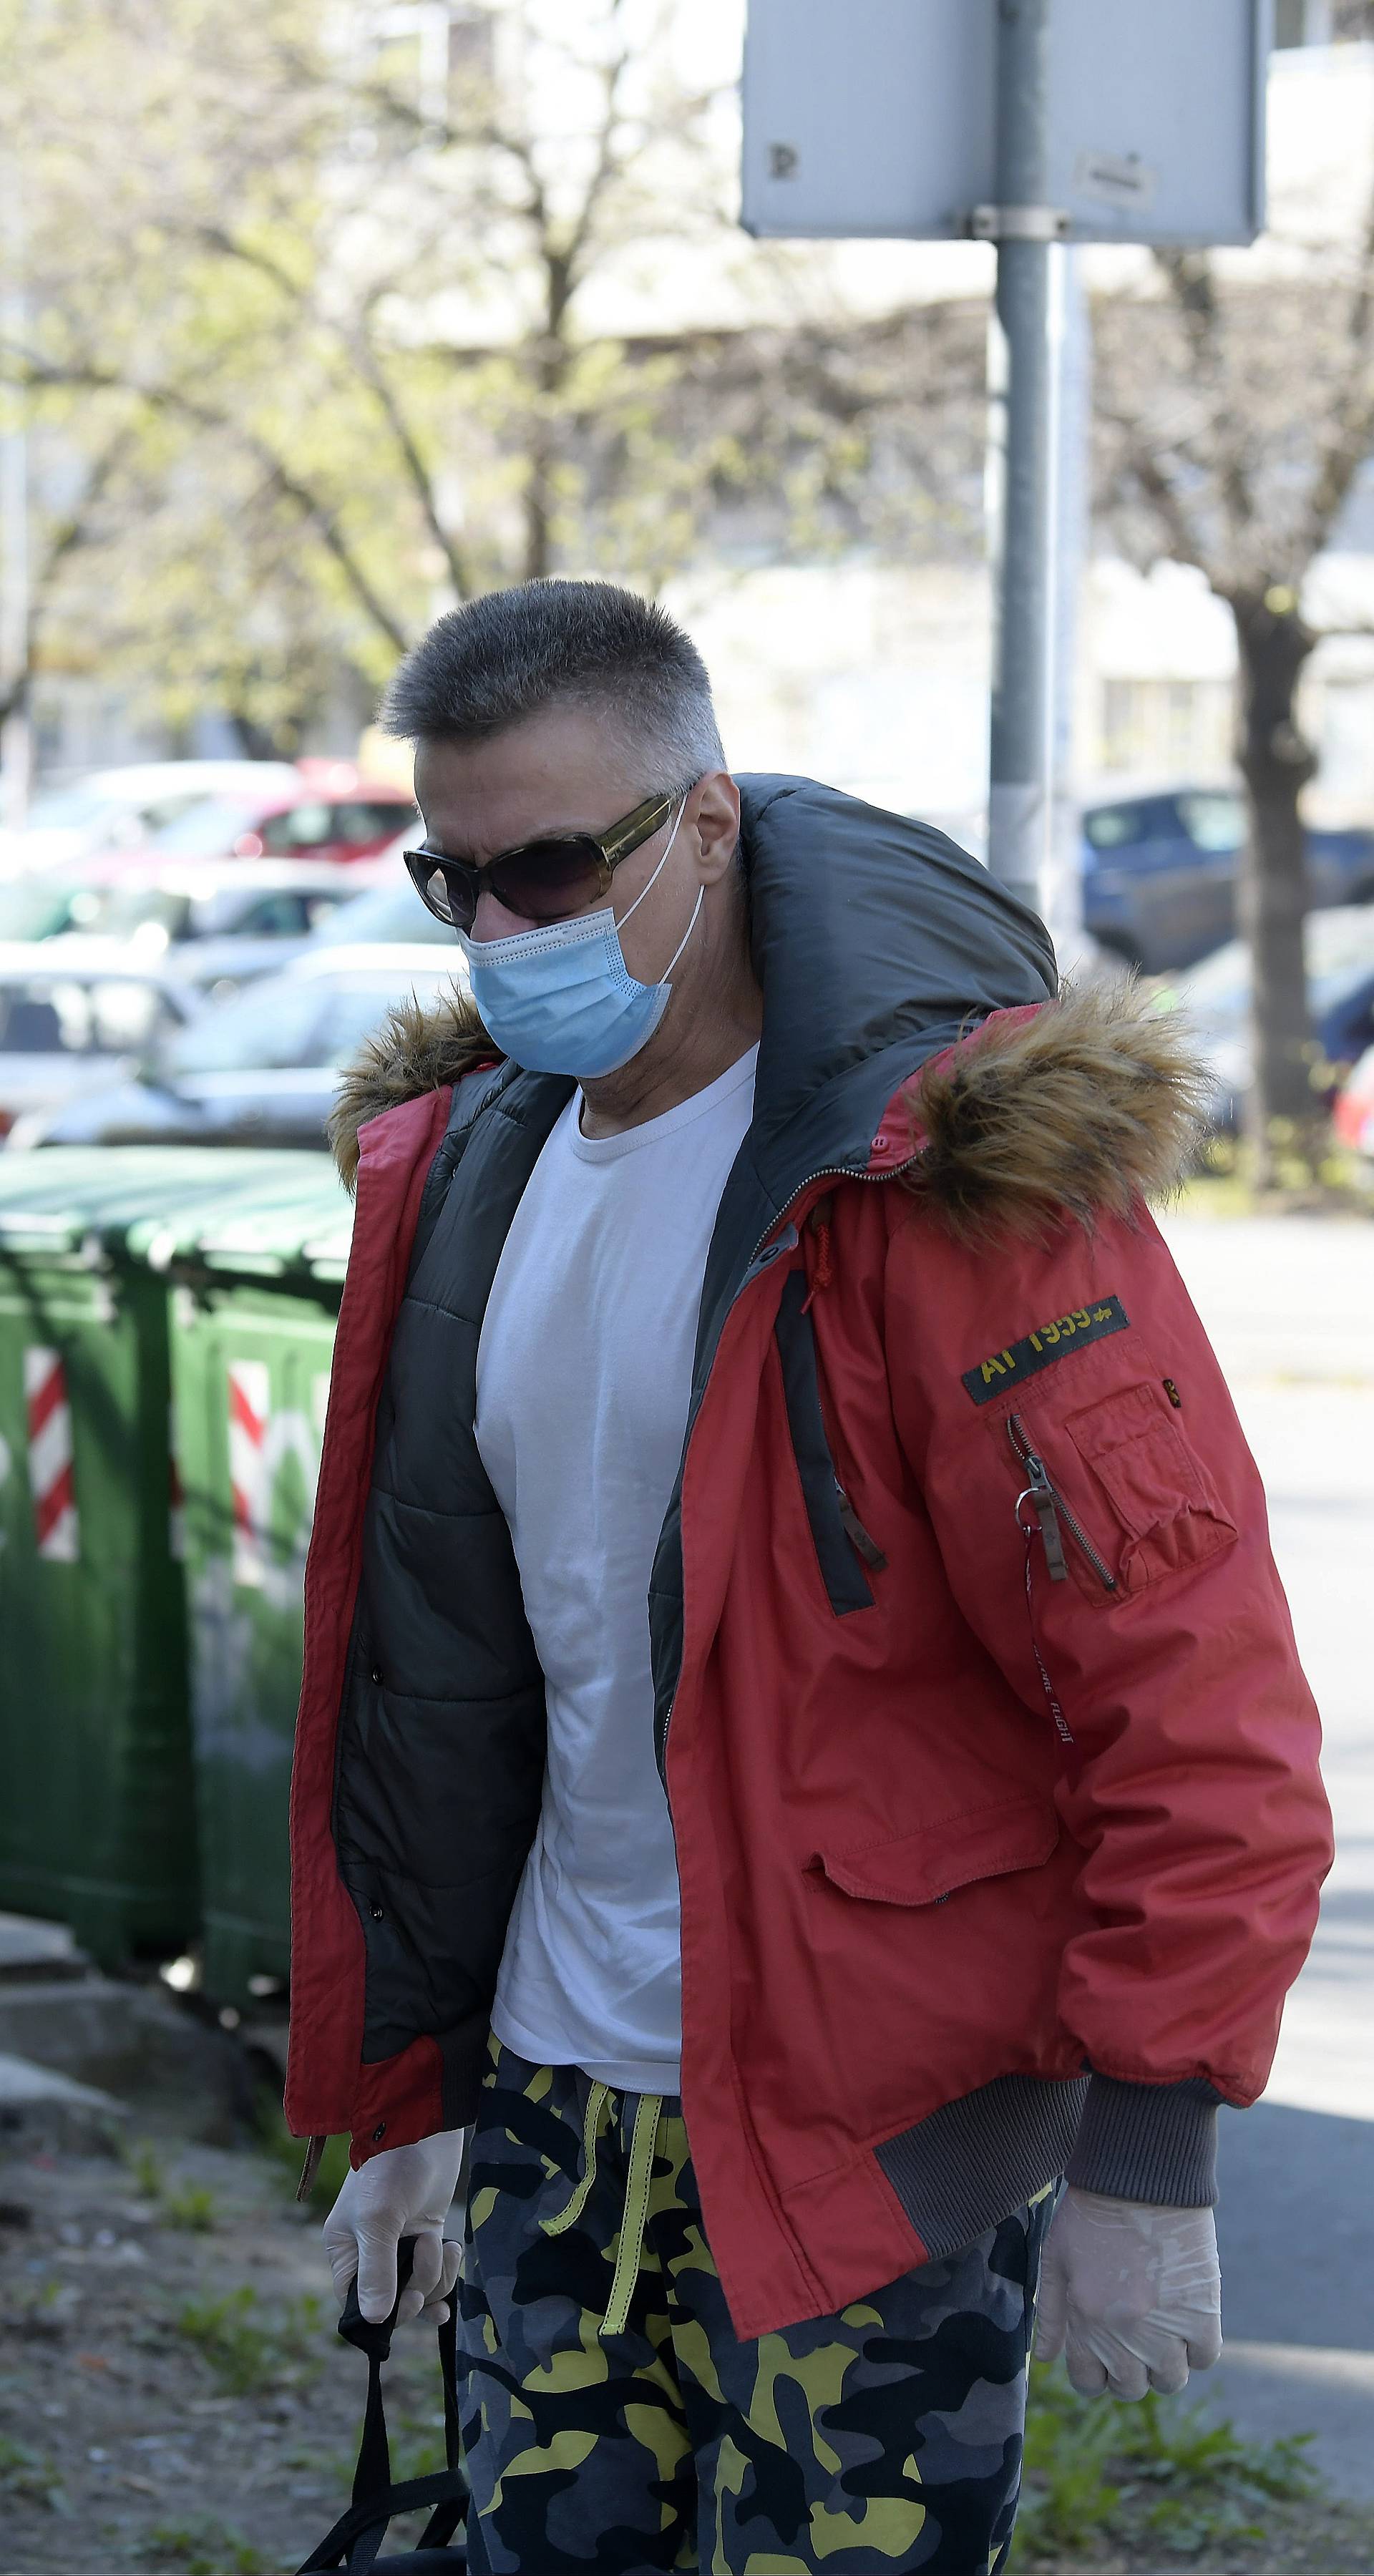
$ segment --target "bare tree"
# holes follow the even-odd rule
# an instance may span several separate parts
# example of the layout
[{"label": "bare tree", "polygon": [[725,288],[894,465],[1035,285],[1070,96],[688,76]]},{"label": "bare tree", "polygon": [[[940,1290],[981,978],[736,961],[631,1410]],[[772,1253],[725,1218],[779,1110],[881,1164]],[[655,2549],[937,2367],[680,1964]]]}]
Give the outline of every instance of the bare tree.
[{"label": "bare tree", "polygon": [[1374,208],[1373,201],[1358,241],[1313,248],[1300,272],[1250,284],[1205,253],[1159,256],[1155,291],[1103,300],[1096,312],[1100,508],[1127,552],[1143,563],[1162,555],[1198,568],[1234,619],[1240,672],[1237,754],[1247,793],[1250,828],[1239,893],[1240,923],[1252,949],[1254,1064],[1246,1127],[1260,1184],[1272,1180],[1283,1149],[1295,1145],[1311,1161],[1321,1150],[1322,1121],[1313,1083],[1303,952],[1307,890],[1301,796],[1317,765],[1298,718],[1298,685],[1321,635],[1303,612],[1304,587],[1315,560],[1330,543],[1356,479],[1374,445]]},{"label": "bare tree", "polygon": [[[245,734],[291,741],[327,694],[326,645],[349,697],[365,699],[434,609],[505,580],[593,566],[651,588],[723,545],[753,559],[861,544],[903,553],[967,547],[977,528],[979,319],[939,307],[860,327],[810,294],[779,294],[790,254],[739,238],[717,101],[674,76],[650,23],[653,1],[603,0],[568,31],[556,0],[482,1],[449,16],[462,41],[435,74],[386,33],[397,12],[329,12],[316,0],[175,0],[47,0],[0,117],[26,173],[32,326],[0,352],[0,369],[31,405],[38,433],[94,458],[113,417],[139,433],[100,497],[101,580],[84,584],[74,555],[46,630],[50,657],[75,633],[182,713],[190,684],[234,706]],[[759,324],[712,330],[674,328],[685,262],[758,294]],[[87,116],[91,95],[121,97],[117,129]],[[659,279],[666,284],[664,327],[646,329]],[[200,578],[200,615],[189,615],[187,564]]]}]

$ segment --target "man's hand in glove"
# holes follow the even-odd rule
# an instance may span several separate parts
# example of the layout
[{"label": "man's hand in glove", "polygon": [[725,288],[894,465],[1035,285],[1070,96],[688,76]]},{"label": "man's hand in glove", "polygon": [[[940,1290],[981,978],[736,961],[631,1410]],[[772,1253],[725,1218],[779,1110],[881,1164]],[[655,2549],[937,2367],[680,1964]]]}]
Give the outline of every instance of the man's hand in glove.
[{"label": "man's hand in glove", "polygon": [[1050,2361],[1064,2351],[1070,2383],[1083,2396],[1109,2390],[1120,2399],[1141,2399],[1149,2387],[1169,2394],[1185,2387],[1190,2371],[1212,2367],[1221,2352],[1220,2279],[1214,2219],[1210,2208],[1178,2209],[1128,2201],[1069,2186],[1059,2204],[1045,2247],[1037,2311],[1035,2357]]},{"label": "man's hand in glove", "polygon": [[360,2309],[368,2322],[383,2322],[397,2302],[397,2245],[402,2236],[416,2238],[411,2278],[399,2304],[398,2323],[424,2314],[432,2324],[444,2323],[458,2268],[460,2246],[443,2238],[443,2227],[454,2197],[467,2133],[459,2128],[378,2154],[359,2169],[349,2172],[322,2232],[340,2302],[344,2302],[356,2274]]}]

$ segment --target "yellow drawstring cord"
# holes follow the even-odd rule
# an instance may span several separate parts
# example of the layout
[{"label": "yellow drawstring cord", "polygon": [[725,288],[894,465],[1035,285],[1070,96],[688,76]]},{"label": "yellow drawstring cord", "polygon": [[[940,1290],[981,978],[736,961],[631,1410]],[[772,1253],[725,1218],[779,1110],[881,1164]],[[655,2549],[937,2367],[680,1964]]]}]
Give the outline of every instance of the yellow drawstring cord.
[{"label": "yellow drawstring cord", "polygon": [[581,2216],[595,2181],[597,2139],[602,2113],[609,2099],[609,2088],[599,2081],[590,2085],[584,2120],[582,2176],[564,2209],[554,2217],[541,2222],[542,2231],[550,2235],[560,2235]]},{"label": "yellow drawstring cord", "polygon": [[662,2107],[662,2096],[642,2094],[637,2105],[631,2143],[625,2203],[610,2298],[601,2333],[614,2336],[625,2331],[633,2289],[640,2268],[651,2187],[653,2158]]},{"label": "yellow drawstring cord", "polygon": [[[646,2094],[638,2099],[632,2132],[624,2208],[607,2311],[598,2332],[599,2337],[623,2334],[641,2261],[651,2191],[653,2160],[664,2097]],[[542,2231],[552,2236],[563,2233],[582,2215],[594,2184],[598,2138],[604,2110],[610,2098],[609,2088],[598,2081],[590,2086],[584,2119],[582,2175],[563,2211],[541,2222]]]}]

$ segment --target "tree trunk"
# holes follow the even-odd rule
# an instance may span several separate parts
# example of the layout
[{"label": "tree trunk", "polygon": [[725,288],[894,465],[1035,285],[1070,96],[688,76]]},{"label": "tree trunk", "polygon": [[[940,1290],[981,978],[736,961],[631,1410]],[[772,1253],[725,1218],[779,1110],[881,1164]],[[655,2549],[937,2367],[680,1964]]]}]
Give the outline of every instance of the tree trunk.
[{"label": "tree trunk", "polygon": [[283,730],[269,730],[255,717],[240,707],[232,705],[226,710],[244,756],[252,760],[293,762],[297,756],[298,744],[295,727],[288,723]]},{"label": "tree trunk", "polygon": [[524,520],[525,536],[522,578],[526,581],[545,579],[551,575],[553,568],[550,486],[551,482],[551,461],[542,432],[532,443],[524,499]]},{"label": "tree trunk", "polygon": [[1295,704],[1301,674],[1317,640],[1285,593],[1279,599],[1271,588],[1263,594],[1231,596],[1241,665],[1239,759],[1248,792],[1249,830],[1238,885],[1238,927],[1250,946],[1252,1076],[1243,1113],[1256,1187],[1273,1186],[1283,1162],[1296,1159],[1309,1169],[1320,1159],[1325,1116],[1310,1079],[1312,1061],[1303,944],[1307,891],[1305,833],[1298,801],[1318,764],[1297,726]]},{"label": "tree trunk", "polygon": [[531,429],[524,500],[524,580],[547,579],[554,571],[554,530],[557,468],[560,451],[560,410],[565,396],[570,355],[568,329],[574,279],[569,254],[546,237],[540,245],[545,274],[544,330],[536,351],[534,371],[537,390]]}]

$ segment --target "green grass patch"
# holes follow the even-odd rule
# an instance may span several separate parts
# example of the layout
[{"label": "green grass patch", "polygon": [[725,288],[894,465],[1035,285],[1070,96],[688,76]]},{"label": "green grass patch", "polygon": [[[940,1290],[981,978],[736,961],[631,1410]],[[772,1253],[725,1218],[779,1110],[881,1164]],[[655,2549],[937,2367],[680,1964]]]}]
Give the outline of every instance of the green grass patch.
[{"label": "green grass patch", "polygon": [[161,2523],[148,2532],[146,2548],[157,2566],[177,2569],[179,2576],[265,2576],[271,2561],[237,2531],[206,2518],[197,2518],[185,2524]]},{"label": "green grass patch", "polygon": [[165,2169],[155,2146],[148,2139],[136,2139],[128,2142],[121,2150],[136,2187],[142,2196],[156,2203],[161,2200],[165,2187]]},{"label": "green grass patch", "polygon": [[1233,1136],[1213,1136],[1206,1142],[1178,1197],[1165,1206],[1185,1215],[1240,1218],[1261,1214],[1306,1213],[1365,1218],[1374,1213],[1374,1179],[1368,1162],[1328,1135],[1315,1146],[1278,1122],[1272,1132],[1271,1178],[1267,1187],[1257,1189],[1253,1151],[1245,1141]]},{"label": "green grass patch", "polygon": [[206,2186],[187,2185],[169,2190],[164,2196],[161,2206],[166,2223],[173,2227],[197,2233],[212,2233],[217,2223],[217,2206],[213,2192]]},{"label": "green grass patch", "polygon": [[217,2223],[217,2206],[214,2193],[207,2186],[190,2184],[180,2185],[170,2181],[156,2147],[147,2139],[133,2141],[125,2151],[125,2159],[140,2194],[152,2204],[165,2224],[197,2233],[212,2233]]},{"label": "green grass patch", "polygon": [[187,2301],[172,2319],[176,2331],[199,2350],[228,2394],[247,2395],[301,2382],[318,2368],[323,2356],[322,2334],[323,2301],[311,2295],[270,2307],[261,2302],[254,2288],[246,2285],[212,2299]]},{"label": "green grass patch", "polygon": [[1275,2503],[1295,2502],[1316,2494],[1318,2482],[1305,2455],[1306,2433],[1265,2445],[1244,2442],[1229,2421],[1216,2422],[1199,2407],[1149,2395],[1138,2404],[1078,2398],[1058,2365],[1032,2366],[1023,2491],[1012,2561],[1014,2570],[1093,2564],[1093,2552],[1150,2544],[1184,2558],[1226,2544],[1244,2547],[1264,2540],[1266,2510]]},{"label": "green grass patch", "polygon": [[0,2434],[0,2495],[22,2502],[43,2504],[56,2513],[70,2513],[71,2506],[54,2463],[21,2441]]}]

